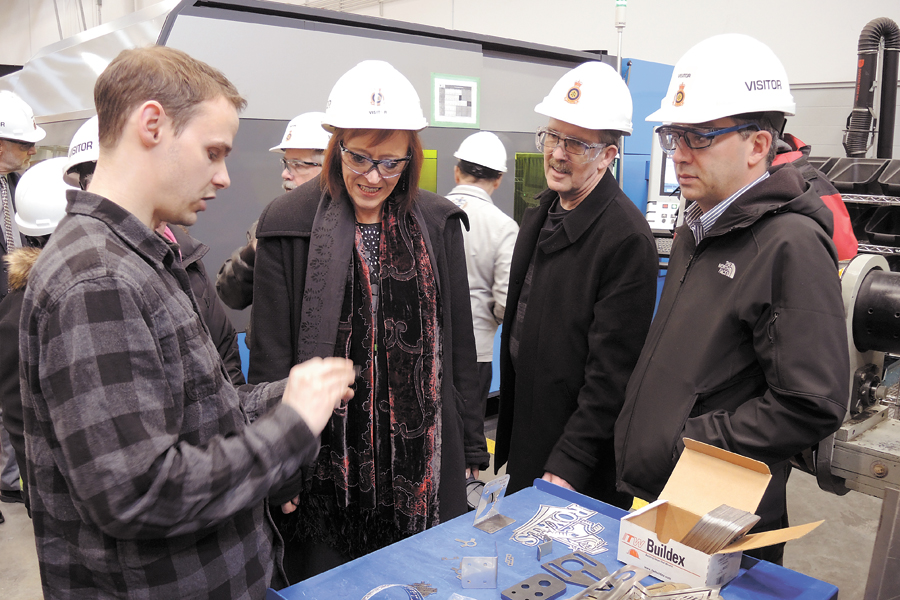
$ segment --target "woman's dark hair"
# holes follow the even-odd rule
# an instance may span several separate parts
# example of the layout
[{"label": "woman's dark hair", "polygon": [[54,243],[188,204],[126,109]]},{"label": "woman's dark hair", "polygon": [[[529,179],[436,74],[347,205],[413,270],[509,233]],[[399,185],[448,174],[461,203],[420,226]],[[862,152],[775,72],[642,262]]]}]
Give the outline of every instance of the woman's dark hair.
[{"label": "woman's dark hair", "polygon": [[460,159],[457,165],[460,171],[476,179],[491,180],[495,180],[502,176],[502,172],[474,163]]},{"label": "woman's dark hair", "polygon": [[376,145],[384,142],[396,133],[406,134],[410,159],[395,188],[394,195],[399,204],[398,208],[403,212],[408,211],[418,196],[418,187],[424,156],[421,142],[416,131],[371,129],[347,129],[335,128],[325,153],[323,164],[323,174],[320,178],[321,187],[333,198],[337,198],[345,188],[340,143],[359,137],[371,136],[371,144]]}]

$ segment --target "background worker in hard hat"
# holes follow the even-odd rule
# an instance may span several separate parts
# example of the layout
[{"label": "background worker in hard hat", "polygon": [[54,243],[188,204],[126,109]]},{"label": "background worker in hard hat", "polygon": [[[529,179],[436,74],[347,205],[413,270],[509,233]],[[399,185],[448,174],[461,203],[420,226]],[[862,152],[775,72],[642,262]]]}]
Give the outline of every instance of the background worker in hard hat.
[{"label": "background worker in hard hat", "polygon": [[[712,37],[691,48],[676,64],[666,97],[647,120],[667,123],[659,129],[662,148],[672,157],[683,197],[692,203],[676,236],[658,310],[640,358],[628,386],[627,400],[615,429],[620,488],[649,501],[658,497],[684,447],[683,438],[692,438],[769,464],[773,478],[757,512],[761,517],[757,532],[787,525],[785,491],[789,458],[837,430],[845,413],[849,375],[848,343],[834,246],[831,240],[832,214],[792,163],[769,168],[785,117],[796,109],[783,65],[769,48],[749,36],[729,34]],[[750,552],[755,556],[780,563],[784,545]]]},{"label": "background worker in hard hat", "polygon": [[[0,297],[0,301],[8,294],[8,265],[1,259],[16,248],[30,245],[29,241],[21,235],[15,222],[15,189],[21,172],[28,168],[32,156],[36,155],[36,143],[42,140],[46,134],[44,130],[36,125],[31,107],[15,94],[8,91],[0,91],[0,231]],[[19,481],[20,475],[14,451],[5,429],[0,426],[0,502],[23,502]],[[0,523],[4,519],[0,512]]]},{"label": "background worker in hard hat", "polygon": [[[321,172],[325,149],[332,134],[322,128],[322,120],[325,115],[320,112],[309,112],[297,116],[288,123],[280,144],[270,149],[271,152],[284,154],[281,159],[282,169],[282,186],[285,192],[289,192],[299,185],[317,177]],[[252,304],[254,268],[257,240],[255,234],[257,223],[254,221],[247,233],[248,243],[234,252],[225,262],[219,270],[216,281],[216,289],[221,300],[232,309],[239,310],[246,308]]]},{"label": "background worker in hard hat", "polygon": [[[9,293],[0,303],[0,406],[2,410],[2,423],[14,448],[20,472],[25,473],[25,454],[24,421],[19,378],[19,323],[24,294],[29,274],[43,247],[61,219],[65,216],[66,200],[65,194],[68,189],[75,189],[63,180],[64,168],[67,162],[66,156],[43,161],[28,170],[21,178],[16,189],[16,208],[15,221],[21,233],[30,244],[14,250],[2,258],[9,270]],[[30,510],[26,485],[23,478],[22,495],[26,508]]]},{"label": "background worker in hard hat", "polygon": [[620,136],[632,133],[632,105],[630,93],[620,76],[608,65],[591,61],[564,74],[534,111],[548,117],[548,123],[537,132],[537,146],[543,153],[548,188],[538,196],[540,205],[525,212],[513,255],[507,308],[501,336],[501,390],[495,465],[507,463],[511,491],[530,486],[537,477],[622,507],[630,506],[631,498],[616,492],[613,449],[613,426],[624,399],[625,385],[649,327],[655,299],[658,262],[657,251],[646,219],[620,188],[611,171]]},{"label": "background worker in hard hat", "polygon": [[278,377],[301,359],[344,355],[360,367],[353,401],[335,412],[322,435],[321,450],[301,494],[292,501],[299,506],[280,527],[290,541],[285,560],[289,577],[304,578],[422,531],[466,512],[465,470],[486,468],[489,461],[477,396],[474,340],[462,234],[465,212],[447,200],[417,187],[424,156],[418,132],[427,125],[416,91],[408,79],[386,62],[367,60],[342,75],[330,92],[324,124],[334,132],[326,150],[322,176],[271,202],[259,219],[249,381]]},{"label": "background worker in hard hat", "polygon": [[[160,234],[178,245],[180,258],[190,281],[192,290],[202,318],[225,366],[230,380],[235,385],[243,385],[246,381],[243,374],[236,332],[217,295],[215,286],[208,276],[202,259],[209,249],[206,245],[193,238],[185,227],[163,223],[157,228]],[[99,156],[98,119],[95,115],[79,127],[70,143],[67,160],[64,166],[64,181],[70,185],[86,191],[93,176]]]},{"label": "background worker in hard hat", "polygon": [[486,401],[492,378],[493,343],[497,328],[504,318],[511,260],[518,229],[516,222],[493,204],[491,197],[500,185],[503,175],[507,170],[507,153],[502,141],[492,132],[481,131],[466,138],[454,155],[459,161],[454,168],[455,187],[446,197],[466,212],[469,222],[469,230],[463,230],[466,253],[466,262],[476,344],[479,387],[480,414],[484,414]]},{"label": "background worker in hard hat", "polygon": [[341,358],[318,359],[293,368],[287,380],[253,387],[231,385],[197,309],[191,287],[175,247],[154,231],[162,221],[190,226],[230,181],[225,162],[239,126],[238,111],[246,103],[222,73],[174,48],[152,46],[122,51],[97,78],[94,95],[99,121],[100,156],[88,191],[69,192],[67,211],[31,271],[23,300],[20,335],[22,401],[25,416],[26,472],[44,598],[262,598],[269,587],[283,587],[282,541],[272,525],[266,500],[318,450],[318,434],[336,407],[352,397],[353,364]]}]

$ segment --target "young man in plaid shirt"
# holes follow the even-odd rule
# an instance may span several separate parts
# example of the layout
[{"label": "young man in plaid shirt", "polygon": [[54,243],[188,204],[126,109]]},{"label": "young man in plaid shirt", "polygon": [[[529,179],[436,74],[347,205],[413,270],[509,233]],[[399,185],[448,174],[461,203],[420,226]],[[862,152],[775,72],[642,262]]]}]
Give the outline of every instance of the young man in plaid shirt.
[{"label": "young man in plaid shirt", "polygon": [[122,52],[99,78],[94,89],[100,132],[100,157],[88,192],[70,192],[68,210],[32,271],[23,306],[20,340],[28,483],[45,598],[264,598],[266,588],[282,586],[281,541],[272,524],[266,498],[318,452],[318,436],[335,407],[352,396],[353,366],[344,359],[321,360],[296,366],[286,381],[237,390],[232,386],[199,313],[176,247],[153,231],[161,221],[191,226],[217,191],[230,185],[225,165],[245,102],[222,73],[171,48],[153,47]]}]

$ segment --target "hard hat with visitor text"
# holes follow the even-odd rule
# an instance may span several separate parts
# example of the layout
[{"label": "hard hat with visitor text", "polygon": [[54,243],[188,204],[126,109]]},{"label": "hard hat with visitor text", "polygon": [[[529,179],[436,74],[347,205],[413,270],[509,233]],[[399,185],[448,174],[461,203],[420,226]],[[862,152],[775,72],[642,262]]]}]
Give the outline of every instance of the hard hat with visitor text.
[{"label": "hard hat with visitor text", "polygon": [[331,134],[323,129],[322,124],[326,113],[318,112],[308,112],[294,117],[287,126],[280,144],[270,149],[270,152],[282,153],[288,149],[304,149],[323,150],[327,147]]},{"label": "hard hat with visitor text", "polygon": [[458,150],[454,153],[454,157],[503,173],[507,172],[507,155],[506,150],[502,142],[494,133],[486,131],[480,131],[464,139]]},{"label": "hard hat with visitor text", "polygon": [[0,138],[8,139],[28,143],[35,143],[43,139],[46,135],[45,130],[36,125],[32,108],[16,94],[7,90],[1,90],[0,95]]},{"label": "hard hat with visitor text", "polygon": [[619,131],[626,135],[630,135],[632,131],[632,98],[627,86],[614,68],[602,62],[587,62],[569,71],[556,82],[547,96],[534,109],[537,113],[584,128],[594,130],[610,130]]},{"label": "hard hat with visitor text", "polygon": [[81,125],[71,140],[63,172],[63,177],[68,184],[78,187],[79,183],[78,173],[74,170],[76,166],[85,163],[92,162],[96,163],[99,158],[99,144],[98,117],[94,116]]},{"label": "hard hat with visitor text", "polygon": [[428,125],[422,110],[419,97],[410,81],[386,61],[367,60],[358,64],[341,76],[332,89],[327,102],[323,126],[331,132],[334,128],[353,129],[378,129],[419,131]]},{"label": "hard hat with visitor text", "polygon": [[15,222],[21,234],[35,237],[52,233],[59,222],[66,215],[66,191],[79,189],[66,184],[62,179],[63,168],[67,161],[67,157],[57,157],[37,163],[24,173],[18,183],[15,191],[16,203]]},{"label": "hard hat with visitor text", "polygon": [[794,115],[796,106],[790,91],[788,78],[781,62],[770,48],[752,37],[741,34],[722,34],[704,40],[689,49],[676,63],[666,95],[661,101],[659,110],[649,115],[645,120],[672,123],[696,124],[745,113],[766,112],[780,112],[786,115]]}]

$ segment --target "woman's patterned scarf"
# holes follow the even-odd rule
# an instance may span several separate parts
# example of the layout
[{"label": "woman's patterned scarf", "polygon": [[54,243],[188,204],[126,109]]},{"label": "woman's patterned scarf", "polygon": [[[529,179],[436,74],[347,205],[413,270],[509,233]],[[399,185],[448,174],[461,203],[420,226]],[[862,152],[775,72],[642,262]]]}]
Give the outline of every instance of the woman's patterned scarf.
[{"label": "woman's patterned scarf", "polygon": [[439,487],[441,412],[441,374],[440,306],[435,276],[421,230],[410,213],[399,214],[390,199],[385,203],[379,255],[380,264],[377,315],[372,315],[373,288],[360,232],[356,231],[354,253],[343,300],[334,355],[347,357],[363,369],[357,378],[354,398],[334,415],[322,434],[322,447],[313,472],[312,495],[333,494],[338,510],[352,504],[363,513],[374,512],[378,519],[392,522],[402,535],[420,532],[439,523],[437,492]]}]

